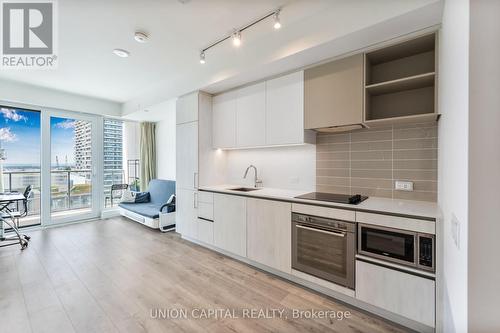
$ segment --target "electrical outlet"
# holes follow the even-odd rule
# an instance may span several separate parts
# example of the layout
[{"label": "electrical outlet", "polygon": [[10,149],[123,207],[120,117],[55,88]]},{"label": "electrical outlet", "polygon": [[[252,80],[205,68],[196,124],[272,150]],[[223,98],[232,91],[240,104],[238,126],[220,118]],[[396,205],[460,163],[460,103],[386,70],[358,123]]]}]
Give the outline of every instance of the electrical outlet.
[{"label": "electrical outlet", "polygon": [[457,248],[460,249],[460,223],[456,216],[452,213],[451,222],[451,235],[454,242]]},{"label": "electrical outlet", "polygon": [[293,184],[299,184],[300,182],[300,181],[299,177],[294,177],[290,178],[290,183]]},{"label": "electrical outlet", "polygon": [[413,182],[411,181],[406,181],[396,180],[395,183],[395,190],[406,191],[413,191]]}]

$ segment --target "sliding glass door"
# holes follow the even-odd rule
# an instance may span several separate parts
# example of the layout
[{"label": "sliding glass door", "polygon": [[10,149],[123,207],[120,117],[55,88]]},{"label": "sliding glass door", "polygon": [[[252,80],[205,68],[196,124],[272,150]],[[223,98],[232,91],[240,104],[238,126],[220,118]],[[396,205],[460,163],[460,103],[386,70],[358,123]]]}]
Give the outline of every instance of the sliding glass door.
[{"label": "sliding glass door", "polygon": [[28,187],[32,188],[31,195],[27,199],[26,204],[20,203],[12,204],[9,208],[14,211],[21,212],[21,218],[16,221],[19,227],[25,227],[39,225],[41,209],[40,201],[41,197],[41,147],[40,143],[41,133],[41,128],[40,123],[41,115],[40,111],[9,105],[2,104],[0,107],[0,192],[4,193],[13,192],[24,193]]},{"label": "sliding glass door", "polygon": [[45,149],[43,156],[44,166],[44,188],[46,195],[45,207],[50,207],[45,214],[47,224],[55,224],[94,218],[99,215],[102,193],[102,184],[100,171],[102,160],[97,156],[100,156],[100,149],[99,140],[102,140],[102,123],[99,117],[58,111],[49,111],[44,114],[43,121],[45,130],[43,141]]}]

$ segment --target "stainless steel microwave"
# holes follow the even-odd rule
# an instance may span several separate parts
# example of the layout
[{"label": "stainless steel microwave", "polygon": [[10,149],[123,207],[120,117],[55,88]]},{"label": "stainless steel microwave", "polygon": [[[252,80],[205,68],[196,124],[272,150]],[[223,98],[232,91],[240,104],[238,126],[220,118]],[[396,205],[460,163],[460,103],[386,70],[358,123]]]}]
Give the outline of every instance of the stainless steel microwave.
[{"label": "stainless steel microwave", "polygon": [[435,271],[435,239],[434,235],[373,225],[363,224],[358,224],[358,253],[367,256],[417,268],[428,271]]}]

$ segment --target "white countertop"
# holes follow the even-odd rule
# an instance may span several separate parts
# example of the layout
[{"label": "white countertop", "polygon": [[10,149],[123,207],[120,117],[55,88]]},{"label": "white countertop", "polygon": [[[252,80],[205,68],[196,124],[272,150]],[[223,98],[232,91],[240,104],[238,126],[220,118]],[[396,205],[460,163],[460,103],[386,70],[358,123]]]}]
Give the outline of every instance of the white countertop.
[{"label": "white countertop", "polygon": [[298,203],[349,209],[359,211],[363,211],[389,214],[437,220],[440,216],[440,210],[436,203],[422,201],[404,200],[375,197],[370,197],[364,201],[357,205],[353,205],[323,201],[300,199],[294,197],[307,193],[306,191],[290,190],[263,187],[255,191],[245,192],[230,190],[231,188],[246,187],[241,185],[222,184],[224,185],[207,186],[201,187],[198,190],[253,197],[288,201]]}]

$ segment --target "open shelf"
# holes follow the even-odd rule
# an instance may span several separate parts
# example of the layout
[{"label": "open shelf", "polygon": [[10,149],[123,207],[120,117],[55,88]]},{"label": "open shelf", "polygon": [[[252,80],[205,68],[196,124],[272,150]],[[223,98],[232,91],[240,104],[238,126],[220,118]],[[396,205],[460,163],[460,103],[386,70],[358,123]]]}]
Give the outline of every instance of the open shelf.
[{"label": "open shelf", "polygon": [[373,84],[366,86],[367,92],[371,95],[378,95],[396,92],[404,90],[409,90],[419,88],[432,86],[434,85],[435,73],[430,71],[429,73],[421,74],[399,79],[384,82]]},{"label": "open shelf", "polygon": [[429,34],[418,38],[377,50],[365,54],[365,106],[364,121],[367,126],[375,126],[379,124],[389,124],[397,122],[408,122],[437,120],[438,116],[435,111],[435,97],[436,75],[435,70],[436,54],[435,47],[436,39],[435,34]]}]

